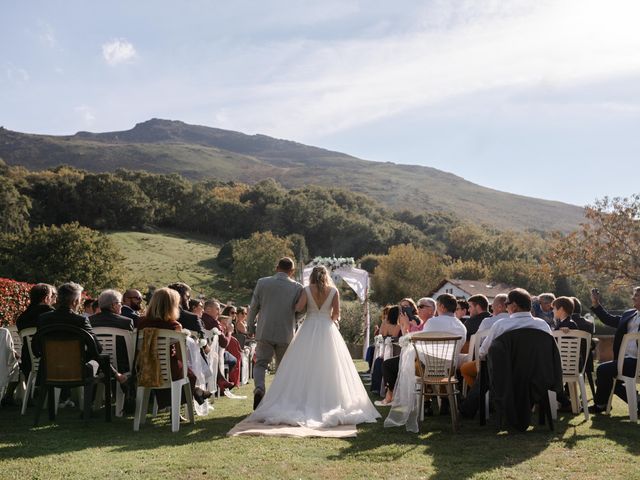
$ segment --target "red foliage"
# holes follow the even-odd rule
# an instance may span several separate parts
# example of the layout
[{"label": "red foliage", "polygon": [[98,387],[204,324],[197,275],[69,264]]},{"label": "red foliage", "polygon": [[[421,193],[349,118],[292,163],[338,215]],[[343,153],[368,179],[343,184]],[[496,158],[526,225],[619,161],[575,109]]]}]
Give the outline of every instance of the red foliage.
[{"label": "red foliage", "polygon": [[18,315],[24,311],[29,304],[29,291],[33,285],[28,283],[15,281],[10,279],[0,278],[0,325],[13,325]]}]

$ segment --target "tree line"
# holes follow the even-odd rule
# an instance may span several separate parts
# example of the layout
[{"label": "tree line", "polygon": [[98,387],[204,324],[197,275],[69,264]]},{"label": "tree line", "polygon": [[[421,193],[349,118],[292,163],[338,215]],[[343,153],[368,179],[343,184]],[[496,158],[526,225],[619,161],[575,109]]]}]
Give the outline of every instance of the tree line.
[{"label": "tree line", "polygon": [[[270,178],[251,185],[207,179],[193,183],[177,174],[158,174],[120,169],[112,173],[92,173],[63,165],[45,171],[30,171],[22,167],[9,167],[0,160],[0,233],[3,237],[1,274],[29,282],[36,280],[27,272],[43,270],[25,264],[34,256],[32,248],[49,249],[43,238],[74,234],[92,245],[102,242],[98,250],[113,248],[95,231],[169,229],[202,234],[226,242],[220,252],[219,263],[237,276],[237,284],[248,286],[271,265],[270,261],[255,258],[260,248],[275,256],[281,249],[303,261],[318,256],[347,256],[357,258],[363,267],[375,274],[375,299],[381,302],[397,300],[399,292],[428,292],[445,276],[475,280],[484,279],[521,286],[535,292],[547,291],[587,297],[588,283],[610,274],[600,269],[610,268],[612,263],[598,262],[594,271],[568,264],[570,259],[584,259],[585,244],[573,240],[578,236],[547,235],[537,232],[498,231],[480,221],[471,224],[448,212],[429,212],[391,211],[366,195],[342,189],[313,186],[288,190]],[[96,285],[117,279],[117,271],[103,276],[92,275],[89,281]],[[597,215],[597,204],[587,211]],[[83,265],[83,269],[91,270],[91,265]],[[68,254],[59,250],[55,254]]]}]

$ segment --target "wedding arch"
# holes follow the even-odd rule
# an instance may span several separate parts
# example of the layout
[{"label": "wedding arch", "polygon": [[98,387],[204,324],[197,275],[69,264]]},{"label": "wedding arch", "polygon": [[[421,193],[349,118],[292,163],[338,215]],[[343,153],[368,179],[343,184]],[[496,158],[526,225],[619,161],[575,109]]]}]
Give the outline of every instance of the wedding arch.
[{"label": "wedding arch", "polygon": [[362,269],[356,268],[354,259],[350,257],[316,257],[304,268],[302,278],[304,284],[308,283],[311,272],[315,266],[322,265],[326,267],[331,274],[334,283],[338,284],[340,279],[344,280],[356,294],[363,305],[364,335],[363,359],[370,342],[370,319],[368,295],[369,289],[369,275],[367,271]]}]

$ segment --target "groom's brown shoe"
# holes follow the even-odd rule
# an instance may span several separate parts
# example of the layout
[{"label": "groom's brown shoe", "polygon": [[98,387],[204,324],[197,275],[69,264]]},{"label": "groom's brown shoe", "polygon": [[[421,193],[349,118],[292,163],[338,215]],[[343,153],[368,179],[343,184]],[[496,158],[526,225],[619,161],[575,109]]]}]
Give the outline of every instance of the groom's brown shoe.
[{"label": "groom's brown shoe", "polygon": [[256,410],[262,399],[265,393],[260,390],[256,390],[255,394],[254,392],[253,410]]}]

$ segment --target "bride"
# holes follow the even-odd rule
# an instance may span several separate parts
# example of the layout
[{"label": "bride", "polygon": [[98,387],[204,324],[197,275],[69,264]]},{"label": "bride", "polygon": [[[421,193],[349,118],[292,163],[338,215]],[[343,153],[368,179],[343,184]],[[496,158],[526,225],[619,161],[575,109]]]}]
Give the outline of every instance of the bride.
[{"label": "bride", "polygon": [[325,266],[316,266],[311,273],[309,285],[305,287],[296,306],[296,311],[307,309],[306,318],[287,350],[270,387],[256,410],[248,417],[248,421],[275,424],[297,425],[312,428],[331,427],[342,424],[356,424],[366,422],[375,422],[380,415],[371,402],[359,377],[343,339],[338,329],[340,310],[339,295]]}]

